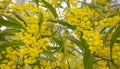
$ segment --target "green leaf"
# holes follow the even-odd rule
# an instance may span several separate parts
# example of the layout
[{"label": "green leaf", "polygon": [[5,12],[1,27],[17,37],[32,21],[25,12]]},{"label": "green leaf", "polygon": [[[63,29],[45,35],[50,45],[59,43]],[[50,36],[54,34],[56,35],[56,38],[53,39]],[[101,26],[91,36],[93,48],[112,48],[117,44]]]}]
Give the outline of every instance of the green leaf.
[{"label": "green leaf", "polygon": [[60,20],[49,20],[49,21],[61,24],[61,25],[66,26],[71,29],[74,30],[76,29],[76,27],[70,24],[66,21]]},{"label": "green leaf", "polygon": [[2,41],[6,40],[5,35],[0,35],[0,41]]},{"label": "green leaf", "polygon": [[5,48],[10,46],[13,47],[18,47],[22,45],[24,45],[24,43],[23,42],[14,40],[15,41],[10,41],[4,40],[6,41],[0,41],[0,52],[5,49],[7,49]]},{"label": "green leaf", "polygon": [[15,23],[20,24],[15,18],[15,17],[3,15],[0,15],[6,17],[10,22],[14,22]]},{"label": "green leaf", "polygon": [[[113,28],[114,31],[111,37],[110,42],[110,60],[112,60],[112,50],[113,46],[116,41],[117,38],[120,37],[120,25],[118,25],[114,30]],[[110,64],[110,69],[112,69],[112,63],[110,61],[109,66]]]},{"label": "green leaf", "polygon": [[82,51],[83,55],[84,53],[83,59],[84,57],[84,68],[87,69],[93,69],[93,63],[94,55],[90,53],[89,47],[87,43],[84,39],[79,40],[71,36],[67,36],[67,40],[68,39],[72,42],[74,42],[77,46],[78,44],[78,46]]},{"label": "green leaf", "polygon": [[84,47],[85,48],[83,44],[82,45],[81,41],[72,36],[67,36],[66,38],[77,45],[78,45],[79,48],[83,51],[84,51]]},{"label": "green leaf", "polygon": [[[8,41],[4,40],[4,41],[0,41],[0,52],[2,52],[2,50],[4,50],[6,47],[9,47],[4,44],[8,43]],[[5,45],[5,46],[4,46]]]},{"label": "green leaf", "polygon": [[[63,39],[59,37],[52,37],[52,43],[53,45],[49,47],[46,48],[51,51],[53,52],[51,53],[60,52],[62,51],[63,53],[64,44]],[[56,45],[57,45],[57,46],[56,47]]]},{"label": "green leaf", "polygon": [[[2,18],[4,17],[0,16],[0,26],[5,26],[9,28],[20,29],[24,29],[24,27],[20,24],[12,20],[8,20],[10,19],[6,20]],[[7,17],[6,16],[6,18],[7,18]]]},{"label": "green leaf", "polygon": [[84,60],[84,68],[87,69],[93,69],[93,65],[94,55],[90,53],[89,47],[85,40],[83,38],[81,41],[81,44],[82,42],[85,47]]},{"label": "green leaf", "polygon": [[57,59],[54,55],[54,54],[50,52],[52,51],[45,51],[42,53],[46,56],[45,60],[46,59],[50,61],[55,61]]},{"label": "green leaf", "polygon": [[38,22],[39,30],[40,31],[42,23],[43,23],[43,14],[42,13],[38,13],[40,14],[39,19],[39,24]]},{"label": "green leaf", "polygon": [[58,23],[68,27],[69,28],[73,30],[77,29],[75,28],[77,27],[73,26],[67,22],[62,20],[57,21],[60,22]]},{"label": "green leaf", "polygon": [[69,0],[66,1],[68,8],[70,8],[70,5]]},{"label": "green leaf", "polygon": [[44,0],[42,0],[42,1],[49,10],[50,8],[50,10],[54,16],[54,17],[58,17],[56,10],[53,6],[46,1]]},{"label": "green leaf", "polygon": [[16,47],[22,45],[24,45],[24,43],[20,41],[14,40],[12,41],[1,41],[0,43],[0,47],[6,47],[11,46]]},{"label": "green leaf", "polygon": [[[71,52],[75,51],[77,52],[82,55],[84,54],[80,51],[78,50],[81,50],[75,47],[77,46],[73,47],[75,46],[67,46],[68,50],[69,53],[68,54],[70,53],[75,56],[78,56],[78,54],[76,55],[77,54]],[[70,48],[70,49],[69,50],[69,48]],[[70,50],[71,49],[73,50]]]},{"label": "green leaf", "polygon": [[106,32],[105,38],[107,38],[107,37],[111,32],[112,34],[112,32],[115,27],[111,27],[111,29],[110,27],[107,33]]},{"label": "green leaf", "polygon": [[14,35],[15,32],[20,32],[20,30],[18,29],[5,29],[7,30],[0,31],[0,41],[6,40],[10,40],[7,38],[6,37],[10,36],[9,37],[12,35]]},{"label": "green leaf", "polygon": [[17,12],[13,12],[18,19],[23,22],[24,22],[24,25],[27,26],[27,24],[24,19],[22,15],[18,12],[16,11]]},{"label": "green leaf", "polygon": [[35,0],[35,2],[39,8],[39,0]]},{"label": "green leaf", "polygon": [[18,60],[18,64],[23,65],[24,62],[22,61],[24,60],[23,57],[20,57]]},{"label": "green leaf", "polygon": [[47,47],[48,50],[55,50],[52,52],[58,52],[60,49],[60,47]]},{"label": "green leaf", "polygon": [[53,37],[53,39],[60,47],[64,45],[62,44],[64,44],[62,40],[60,40],[55,37]]},{"label": "green leaf", "polygon": [[115,28],[110,41],[110,48],[112,49],[113,46],[117,38],[120,37],[120,25],[116,28]]},{"label": "green leaf", "polygon": [[[25,44],[19,41],[10,41],[4,40],[6,41],[0,41],[0,53],[8,47],[15,47],[13,48],[18,47]],[[3,54],[2,57],[5,57],[5,54]],[[1,58],[0,62],[2,60]]]},{"label": "green leaf", "polygon": [[5,29],[7,30],[0,31],[0,35],[6,35],[13,34],[15,32],[20,32],[20,30],[14,29]]},{"label": "green leaf", "polygon": [[12,41],[11,42],[10,40],[9,45],[14,45],[14,47],[21,46],[21,45],[25,45],[23,42],[15,40]]}]

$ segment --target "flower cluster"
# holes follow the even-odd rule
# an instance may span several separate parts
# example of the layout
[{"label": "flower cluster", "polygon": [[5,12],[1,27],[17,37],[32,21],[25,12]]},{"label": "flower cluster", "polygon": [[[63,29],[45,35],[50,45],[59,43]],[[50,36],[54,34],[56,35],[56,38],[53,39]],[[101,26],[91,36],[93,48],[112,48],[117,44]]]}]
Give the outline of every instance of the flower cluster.
[{"label": "flower cluster", "polygon": [[[4,58],[3,62],[0,64],[0,68],[3,69],[12,69],[21,68],[28,69],[26,68],[41,69],[39,68],[44,69],[48,69],[57,68],[55,67],[60,66],[60,61],[56,60],[53,62],[48,61],[50,60],[46,61],[48,60],[40,60],[41,56],[45,50],[46,52],[47,50],[48,45],[49,47],[51,33],[50,30],[51,29],[47,29],[48,23],[46,22],[49,17],[49,15],[48,17],[46,12],[42,9],[44,8],[38,8],[36,4],[32,3],[26,3],[28,4],[24,4],[21,6],[17,4],[17,5],[12,4],[13,6],[14,7],[8,6],[8,9],[12,10],[12,12],[15,12],[18,16],[18,14],[22,14],[24,22],[18,19],[17,18],[18,22],[26,29],[22,29],[21,32],[16,33],[15,32],[13,37],[12,35],[12,40],[18,40],[24,43],[24,45],[22,45],[17,48],[7,47],[5,52],[4,50],[2,54],[6,56],[1,58]],[[43,19],[40,26],[40,22],[39,21],[41,17],[41,21]],[[39,15],[40,14],[42,15]]]},{"label": "flower cluster", "polygon": [[[88,45],[89,45],[89,49],[91,52],[91,54],[95,54],[98,57],[107,58],[110,54],[110,50],[109,45],[110,47],[109,43],[110,43],[111,34],[108,34],[107,37],[105,33],[102,33],[102,30],[107,29],[103,32],[108,32],[109,28],[115,27],[119,22],[120,20],[120,16],[116,15],[117,16],[107,17],[105,16],[107,15],[103,15],[104,16],[100,18],[98,17],[102,15],[100,13],[99,15],[99,11],[95,10],[92,9],[87,6],[84,6],[80,8],[71,8],[69,12],[68,10],[65,14],[65,19],[69,21],[68,22],[75,26],[76,26],[76,30],[74,32],[76,36],[77,34],[77,37],[81,39],[81,38],[86,40]],[[118,53],[119,53],[118,48],[119,50],[118,45],[113,45],[115,46],[114,48],[118,47],[116,48],[118,49],[113,49],[113,55],[115,64],[118,64],[119,66],[119,62],[118,57],[119,57],[117,53]],[[107,65],[108,62],[100,61],[100,63],[102,62],[106,63],[106,64],[102,64],[102,69],[105,68],[103,69],[108,69]],[[115,52],[116,50],[117,52],[116,54]]]}]

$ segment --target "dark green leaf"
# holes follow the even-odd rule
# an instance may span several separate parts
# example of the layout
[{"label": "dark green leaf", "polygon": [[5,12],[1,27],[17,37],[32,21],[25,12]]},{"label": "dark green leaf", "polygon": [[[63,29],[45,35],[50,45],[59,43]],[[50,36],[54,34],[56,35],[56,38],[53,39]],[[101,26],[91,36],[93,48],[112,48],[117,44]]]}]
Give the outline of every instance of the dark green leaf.
[{"label": "dark green leaf", "polygon": [[84,58],[84,68],[87,69],[93,69],[93,63],[94,55],[90,53],[89,47],[85,40],[83,38],[81,41],[81,44],[82,42],[85,47]]},{"label": "dark green leaf", "polygon": [[6,40],[5,37],[5,35],[0,35],[0,41],[2,41]]},{"label": "dark green leaf", "polygon": [[24,25],[27,26],[27,24],[24,19],[23,16],[22,17],[20,13],[16,11],[17,12],[13,12],[18,19],[23,22],[24,22]]},{"label": "dark green leaf", "polygon": [[62,40],[56,39],[58,38],[53,37],[53,39],[60,47],[64,45],[62,44],[64,44]]},{"label": "dark green leaf", "polygon": [[68,39],[73,42],[77,45],[78,45],[78,46],[82,51],[83,54],[84,52],[84,57],[83,55],[84,59],[84,68],[87,69],[93,69],[93,61],[94,57],[90,52],[89,47],[87,43],[84,39],[79,40],[73,37],[69,36],[67,36]]},{"label": "dark green leaf", "polygon": [[[110,40],[110,60],[112,60],[112,50],[113,46],[116,41],[117,38],[120,37],[120,25],[118,26],[116,27],[118,28],[113,29],[114,31]],[[112,69],[112,63],[110,61],[109,66],[110,64],[110,69]]]},{"label": "dark green leaf", "polygon": [[39,31],[43,22],[43,14],[42,13],[38,13],[40,14],[39,19],[39,24],[38,22],[39,29]]},{"label": "dark green leaf", "polygon": [[116,28],[115,29],[112,35],[110,42],[110,48],[112,48],[117,38],[120,37],[120,25]]},{"label": "dark green leaf", "polygon": [[3,49],[7,49],[5,48],[10,46],[13,47],[17,47],[23,45],[24,45],[24,43],[19,41],[14,40],[16,41],[9,41],[5,40],[7,41],[0,41],[0,51],[5,50]]},{"label": "dark green leaf", "polygon": [[35,0],[35,2],[39,8],[39,0]]},{"label": "dark green leaf", "polygon": [[113,28],[109,28],[108,32],[106,33],[105,38],[107,38],[108,34],[112,33],[112,32],[115,27],[111,27]]},{"label": "dark green leaf", "polygon": [[14,22],[15,23],[20,24],[15,18],[15,17],[3,15],[0,15],[6,17],[10,22]]},{"label": "dark green leaf", "polygon": [[16,22],[10,20],[6,20],[2,18],[4,17],[0,16],[0,26],[5,26],[9,28],[21,29],[25,29],[24,28],[21,24],[19,24]]},{"label": "dark green leaf", "polygon": [[66,38],[77,45],[78,45],[79,48],[83,51],[84,51],[84,45],[80,42],[81,41],[72,36],[67,36]]},{"label": "dark green leaf", "polygon": [[77,28],[74,26],[73,26],[67,22],[62,20],[57,21],[60,22],[58,23],[68,27],[69,28],[73,30]]},{"label": "dark green leaf", "polygon": [[54,16],[54,17],[58,17],[56,10],[53,6],[46,1],[44,0],[42,0],[42,1],[49,10],[50,8],[50,10]]},{"label": "dark green leaf", "polygon": [[12,40],[14,41],[1,41],[0,43],[0,47],[4,47],[11,46],[17,46],[15,47],[22,45],[24,45],[24,43],[20,41]]},{"label": "dark green leaf", "polygon": [[76,27],[70,24],[66,21],[60,20],[49,20],[49,21],[61,24],[61,25],[66,26],[71,29],[74,30],[76,29]]},{"label": "dark green leaf", "polygon": [[46,55],[46,59],[48,59],[50,61],[55,61],[57,58],[53,55],[54,54],[49,51],[44,51],[44,53],[42,54]]},{"label": "dark green leaf", "polygon": [[11,34],[15,32],[20,32],[20,30],[14,29],[5,29],[7,30],[0,31],[0,35],[7,35]]}]

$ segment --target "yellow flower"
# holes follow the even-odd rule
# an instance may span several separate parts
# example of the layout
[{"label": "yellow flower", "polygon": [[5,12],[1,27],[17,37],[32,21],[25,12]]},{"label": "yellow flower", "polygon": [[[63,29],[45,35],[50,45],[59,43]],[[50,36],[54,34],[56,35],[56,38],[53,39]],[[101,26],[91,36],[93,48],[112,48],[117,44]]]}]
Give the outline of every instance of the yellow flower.
[{"label": "yellow flower", "polygon": [[32,68],[35,69],[41,69],[36,65]]},{"label": "yellow flower", "polygon": [[1,64],[0,67],[2,69],[10,69],[10,66],[9,66],[5,64]]}]

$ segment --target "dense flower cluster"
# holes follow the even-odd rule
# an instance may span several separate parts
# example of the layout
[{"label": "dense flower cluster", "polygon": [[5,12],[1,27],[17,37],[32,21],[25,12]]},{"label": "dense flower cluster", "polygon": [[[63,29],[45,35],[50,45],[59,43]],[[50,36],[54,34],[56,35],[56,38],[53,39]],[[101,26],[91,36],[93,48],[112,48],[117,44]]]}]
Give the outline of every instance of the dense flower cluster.
[{"label": "dense flower cluster", "polygon": [[[102,14],[99,14],[99,12],[88,7],[89,6],[84,6],[81,8],[71,8],[71,10],[66,12],[65,15],[65,19],[69,21],[68,22],[77,27],[78,28],[74,31],[79,38],[82,38],[86,40],[88,45],[89,45],[89,49],[91,52],[92,55],[94,52],[96,56],[101,57],[108,57],[110,53],[110,50],[108,46],[109,46],[108,44],[110,41],[111,36],[110,35],[111,35],[110,33],[108,37],[107,40],[105,40],[106,38],[104,33],[102,33],[100,32],[104,29],[106,29],[106,33],[109,29],[109,28],[114,27],[118,24],[120,20],[120,16],[117,15],[112,17],[104,17],[104,16],[100,18],[97,18]],[[119,57],[117,53],[118,53],[119,53],[118,50],[120,48],[114,49],[115,48],[119,46],[114,45],[115,47],[113,48],[113,56],[115,64],[118,64],[119,66],[119,62],[118,57]],[[103,61],[100,61],[101,64],[100,65],[102,64],[103,65],[99,68],[102,69],[108,69],[106,60],[105,62]],[[117,52],[116,54],[115,51]],[[104,65],[103,62],[105,63]],[[118,56],[115,56],[116,55]],[[116,59],[118,60],[115,60]]]},{"label": "dense flower cluster", "polygon": [[[48,17],[49,18],[43,9],[41,8],[38,9],[36,3],[34,6],[34,3],[26,3],[21,6],[17,4],[11,4],[14,6],[8,6],[7,10],[12,10],[12,12],[15,12],[23,15],[21,16],[24,16],[24,22],[23,22],[18,19],[18,20],[25,28],[26,29],[22,29],[21,32],[16,33],[14,34],[16,35],[12,36],[12,40],[19,40],[25,44],[26,45],[21,46],[18,48],[12,49],[14,48],[10,47],[6,48],[6,51],[2,51],[5,52],[2,54],[8,54],[5,56],[5,60],[0,64],[1,69],[11,69],[22,68],[26,69],[30,68],[37,69],[49,69],[56,68],[56,66],[60,66],[60,61],[57,60],[53,62],[48,61],[44,60],[39,60],[39,59],[43,53],[43,51],[46,51],[48,46],[49,46],[50,40],[50,38],[48,37],[43,37],[46,36],[51,36],[51,34],[50,29],[46,29],[48,25],[47,25],[46,21]],[[43,14],[45,16],[43,16],[44,21],[41,27],[39,24],[39,15],[39,14],[36,13],[41,13],[42,15],[40,16],[41,18]],[[7,15],[9,15],[8,13]]]}]

